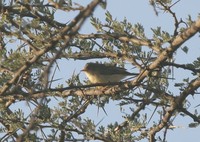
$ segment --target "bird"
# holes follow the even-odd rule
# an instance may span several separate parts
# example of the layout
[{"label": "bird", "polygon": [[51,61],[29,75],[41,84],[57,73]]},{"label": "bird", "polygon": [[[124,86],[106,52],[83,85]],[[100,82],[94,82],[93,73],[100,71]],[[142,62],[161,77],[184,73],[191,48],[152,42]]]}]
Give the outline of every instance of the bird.
[{"label": "bird", "polygon": [[131,73],[127,71],[126,70],[126,69],[121,67],[117,67],[112,65],[96,63],[89,62],[91,63],[87,63],[81,71],[83,71],[85,73],[89,80],[92,84],[99,83],[117,82],[121,81],[123,79],[128,76],[135,76],[139,74],[135,73]]}]

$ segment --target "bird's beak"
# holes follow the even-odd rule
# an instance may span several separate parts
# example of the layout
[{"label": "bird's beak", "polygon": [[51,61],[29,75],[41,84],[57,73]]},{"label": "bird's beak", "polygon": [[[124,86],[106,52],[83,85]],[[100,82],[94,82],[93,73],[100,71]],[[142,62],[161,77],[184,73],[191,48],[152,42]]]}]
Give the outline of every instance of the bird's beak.
[{"label": "bird's beak", "polygon": [[86,72],[85,71],[87,70],[85,68],[80,71]]}]

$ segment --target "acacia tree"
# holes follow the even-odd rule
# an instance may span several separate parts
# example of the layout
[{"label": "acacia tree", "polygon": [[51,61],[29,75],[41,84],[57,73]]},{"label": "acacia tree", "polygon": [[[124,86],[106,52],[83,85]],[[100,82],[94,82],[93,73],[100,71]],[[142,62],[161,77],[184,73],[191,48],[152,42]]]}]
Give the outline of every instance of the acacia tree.
[{"label": "acacia tree", "polygon": [[[200,31],[200,18],[193,21],[189,18],[179,20],[171,8],[179,2],[156,0],[151,0],[150,4],[157,15],[159,11],[168,12],[174,20],[173,34],[162,30],[161,27],[155,28],[152,27],[153,36],[148,39],[141,24],[131,24],[126,19],[122,21],[118,21],[113,18],[111,13],[105,12],[105,22],[91,15],[95,12],[95,8],[99,6],[103,9],[106,7],[106,1],[100,0],[93,0],[86,7],[68,0],[50,1],[35,0],[31,1],[0,1],[1,20],[0,25],[1,38],[0,43],[0,75],[0,103],[1,141],[76,141],[97,140],[109,142],[124,141],[138,141],[143,139],[147,139],[152,142],[157,140],[166,141],[167,139],[166,135],[169,129],[174,128],[173,122],[178,115],[190,116],[192,119],[190,126],[195,128],[200,122],[198,111],[193,112],[188,109],[189,96],[196,96],[200,85],[199,73],[200,71],[200,58],[198,57],[193,61],[187,64],[182,64],[175,61],[176,51],[182,48],[187,54],[188,48],[182,45]],[[61,59],[67,61],[70,59],[78,60],[101,59],[123,66],[128,63],[135,67],[134,72],[140,73],[135,77],[122,82],[98,84],[91,84],[87,81],[79,81],[79,74],[74,74],[63,84],[57,83],[55,76],[58,72],[60,65],[57,61]],[[101,108],[106,112],[105,106],[111,102],[119,102],[120,107],[130,107],[130,112],[125,114],[121,112],[124,118],[122,123],[112,122],[106,125],[97,124],[88,116],[86,120],[84,116],[87,112],[89,107],[94,106]],[[63,23],[56,20],[54,16],[58,9],[66,13],[71,12],[79,13],[67,23]],[[91,25],[96,28],[96,33],[82,34],[79,31],[86,19],[90,19]],[[182,82],[177,81],[173,73],[176,69],[180,69],[185,72],[185,76],[182,76]],[[149,108],[153,108],[153,113],[147,113]],[[179,89],[178,93],[173,91],[174,87]],[[152,116],[157,116],[157,119],[151,120]],[[158,133],[163,129],[165,133]]]}]

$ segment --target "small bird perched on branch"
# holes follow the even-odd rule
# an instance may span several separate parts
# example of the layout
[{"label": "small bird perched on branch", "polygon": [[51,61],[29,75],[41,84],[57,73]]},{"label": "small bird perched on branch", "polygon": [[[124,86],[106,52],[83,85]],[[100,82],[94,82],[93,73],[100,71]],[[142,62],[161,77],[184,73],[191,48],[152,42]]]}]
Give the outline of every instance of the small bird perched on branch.
[{"label": "small bird perched on branch", "polygon": [[127,69],[119,67],[118,67],[110,65],[105,64],[93,63],[87,63],[82,71],[84,71],[86,75],[90,81],[90,82],[94,84],[95,83],[101,83],[114,82],[118,82],[125,78],[125,77],[129,76],[138,75],[137,73],[131,73],[125,70]]}]

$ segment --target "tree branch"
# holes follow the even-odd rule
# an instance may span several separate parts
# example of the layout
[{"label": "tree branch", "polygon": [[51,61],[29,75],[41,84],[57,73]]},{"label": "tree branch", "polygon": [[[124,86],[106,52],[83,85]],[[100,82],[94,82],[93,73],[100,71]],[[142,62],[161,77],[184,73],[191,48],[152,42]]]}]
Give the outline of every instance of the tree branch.
[{"label": "tree branch", "polygon": [[108,40],[112,38],[114,38],[116,41],[116,39],[122,42],[131,42],[136,45],[143,46],[147,46],[157,52],[159,53],[163,50],[160,47],[156,46],[153,45],[150,40],[143,40],[133,36],[129,36],[116,34],[112,33],[108,33],[104,34],[88,34],[90,35],[85,34],[81,34],[77,35],[78,38],[87,39],[91,39],[91,38],[95,39],[99,38]]},{"label": "tree branch", "polygon": [[178,110],[183,107],[183,103],[187,96],[193,93],[194,91],[195,90],[199,88],[200,86],[200,79],[199,78],[195,79],[191,81],[189,86],[180,94],[181,95],[175,98],[170,100],[171,106],[167,109],[165,114],[162,119],[162,120],[159,125],[158,125],[154,127],[150,128],[149,133],[150,142],[155,142],[155,134],[165,127],[169,121],[171,117],[174,113],[177,109]]},{"label": "tree branch", "polygon": [[165,62],[161,65],[166,66],[172,66],[177,68],[181,68],[187,70],[189,70],[195,73],[196,73],[200,72],[200,69],[194,69],[196,68],[189,66],[191,65],[183,64],[179,64],[171,62]]},{"label": "tree branch", "polygon": [[0,91],[0,96],[4,94],[11,86],[12,85],[16,83],[21,74],[25,71],[34,63],[43,55],[54,47],[60,40],[61,39],[65,36],[66,39],[69,39],[65,42],[68,43],[71,41],[72,37],[76,34],[80,27],[79,23],[83,24],[83,23],[88,16],[92,13],[94,9],[101,1],[102,0],[95,0],[90,4],[81,12],[74,18],[71,23],[63,28],[58,35],[59,36],[54,36],[51,41],[47,41],[49,42],[45,47],[45,48],[41,50],[36,52],[35,54],[36,54],[31,60],[27,61],[26,62],[21,68],[16,71],[12,79],[8,81],[8,82],[4,84]]}]

